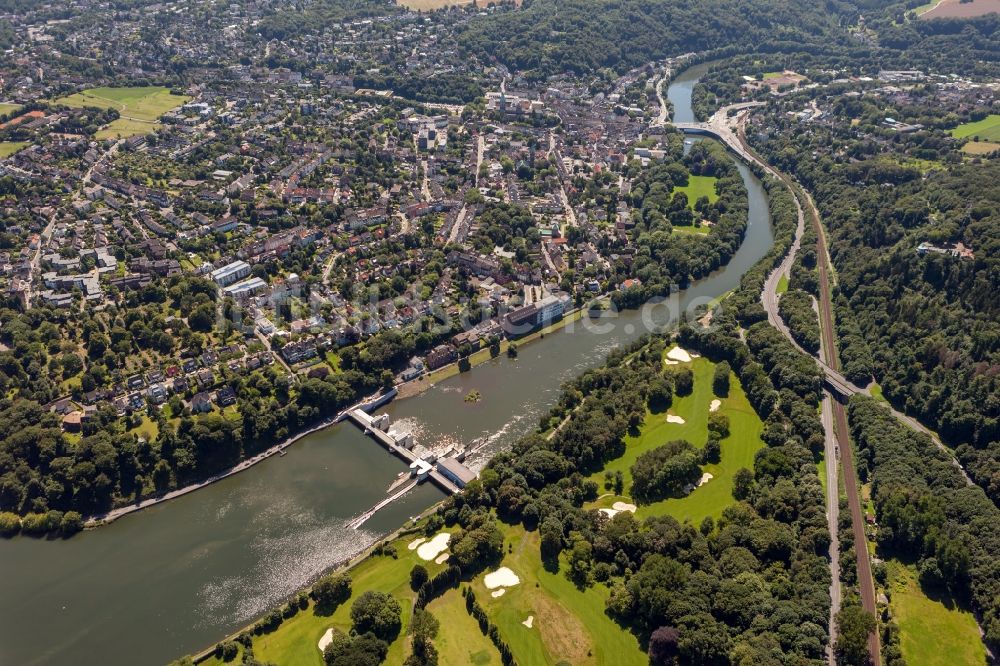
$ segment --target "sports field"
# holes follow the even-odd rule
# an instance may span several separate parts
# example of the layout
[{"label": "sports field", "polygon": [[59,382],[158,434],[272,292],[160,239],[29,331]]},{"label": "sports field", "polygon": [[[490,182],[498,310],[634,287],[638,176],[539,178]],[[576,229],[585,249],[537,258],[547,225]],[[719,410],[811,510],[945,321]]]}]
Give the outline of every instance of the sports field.
[{"label": "sports field", "polygon": [[978,137],[980,140],[1000,142],[1000,114],[992,114],[979,121],[963,124],[949,131],[953,136],[960,139],[970,137]]},{"label": "sports field", "polygon": [[123,138],[151,132],[159,127],[156,121],[165,113],[186,103],[190,98],[186,96],[173,94],[165,87],[137,87],[135,88],[98,88],[87,90],[56,100],[56,103],[76,108],[86,107],[118,110],[121,117],[98,132],[96,139]]}]

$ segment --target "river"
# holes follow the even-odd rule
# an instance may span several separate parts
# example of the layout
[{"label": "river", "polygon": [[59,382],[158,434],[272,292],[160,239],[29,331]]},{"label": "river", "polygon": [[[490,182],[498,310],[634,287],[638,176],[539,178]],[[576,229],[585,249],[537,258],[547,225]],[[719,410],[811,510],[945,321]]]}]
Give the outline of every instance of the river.
[{"label": "river", "polygon": [[[326,569],[356,553],[443,497],[428,483],[378,513],[358,531],[349,529],[346,522],[377,503],[404,466],[350,424],[341,424],[302,439],[283,457],[275,457],[204,489],[61,542],[22,538],[0,541],[0,664],[37,665],[60,664],[116,666],[160,665],[184,653],[196,652],[249,622]],[[422,442],[457,441],[465,444],[484,436],[489,443],[468,464],[479,469],[490,455],[530,431],[555,400],[564,381],[601,363],[610,350],[643,334],[651,322],[661,325],[677,319],[662,306],[653,313],[630,311],[598,322],[605,332],[580,321],[521,348],[518,360],[500,358],[443,382],[416,397],[395,402],[385,410]],[[675,295],[675,309],[687,309],[710,300],[738,286],[741,275],[769,250],[773,241],[766,196],[761,185],[744,165],[739,167],[749,192],[749,224],[743,244],[726,267]],[[701,68],[680,74],[667,90],[679,121],[691,116],[690,93]],[[465,403],[464,396],[474,388],[483,395],[480,403]]]}]

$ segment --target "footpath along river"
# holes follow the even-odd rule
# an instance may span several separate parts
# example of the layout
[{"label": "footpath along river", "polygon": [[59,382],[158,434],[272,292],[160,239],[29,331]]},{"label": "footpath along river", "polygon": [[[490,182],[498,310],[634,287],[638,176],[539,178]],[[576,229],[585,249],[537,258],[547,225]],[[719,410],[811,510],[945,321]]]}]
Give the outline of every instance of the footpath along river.
[{"label": "footpath along river", "polygon": [[[0,665],[61,664],[115,666],[155,666],[207,646],[249,622],[326,569],[356,553],[442,498],[440,492],[427,483],[382,510],[355,532],[346,523],[378,502],[404,466],[350,424],[340,424],[309,436],[292,446],[285,457],[274,457],[226,480],[62,542],[22,538],[0,541]],[[647,331],[641,312],[627,312],[599,323],[614,329],[601,334],[579,322],[522,348],[517,361],[499,358],[443,382],[417,396],[391,404],[385,411],[414,432],[417,442],[453,441],[466,444],[485,436],[489,443],[468,463],[477,470],[496,452],[531,430],[555,400],[564,381],[600,363],[610,351]],[[741,275],[769,250],[773,241],[766,196],[761,184],[744,165],[739,167],[749,192],[749,224],[743,245],[727,266],[676,295],[681,309],[709,301],[738,286]],[[692,119],[689,96],[702,68],[694,68],[680,75],[667,90],[679,121]],[[465,403],[464,396],[474,388],[483,395],[480,403]],[[655,317],[657,325],[667,323],[669,316],[661,307]]]}]

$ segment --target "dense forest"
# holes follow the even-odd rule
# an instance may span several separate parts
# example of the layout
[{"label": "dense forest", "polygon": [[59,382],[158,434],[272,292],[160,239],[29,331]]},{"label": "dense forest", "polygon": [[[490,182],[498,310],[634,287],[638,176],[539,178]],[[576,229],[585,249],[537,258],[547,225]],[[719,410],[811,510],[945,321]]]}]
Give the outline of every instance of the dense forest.
[{"label": "dense forest", "polygon": [[[829,233],[830,252],[839,280],[835,299],[840,346],[848,374],[860,382],[873,373],[888,400],[936,430],[952,446],[972,477],[996,502],[1000,499],[1000,303],[997,298],[1000,242],[1000,194],[994,186],[1000,176],[1000,165],[990,162],[953,164],[946,159],[944,145],[931,151],[923,147],[934,144],[941,132],[924,131],[888,142],[858,139],[834,126],[812,126],[806,131],[792,131],[789,122],[775,116],[775,123],[759,146],[782,168],[794,173],[814,195]],[[864,99],[834,107],[836,112],[860,119],[853,127],[872,132],[886,112]],[[925,242],[948,248],[956,242],[972,249],[972,258],[916,250]],[[907,155],[945,158],[924,174]],[[918,106],[897,109],[903,118],[929,115]],[[895,157],[884,155],[888,145]]]},{"label": "dense forest", "polygon": [[916,561],[921,584],[926,589],[945,588],[957,598],[969,601],[977,611],[987,644],[995,651],[1000,645],[1000,526],[1000,510],[985,496],[980,488],[967,486],[960,473],[926,435],[916,433],[902,425],[873,399],[857,397],[851,400],[849,413],[852,435],[858,448],[859,475],[871,481],[873,498],[879,524],[878,541],[881,551],[908,561]]},{"label": "dense forest", "polygon": [[850,5],[828,5],[834,13],[817,12],[813,3],[764,0],[752,3],[724,0],[668,2],[584,0],[531,0],[521,10],[474,20],[460,37],[460,45],[469,52],[485,58],[491,57],[532,79],[565,72],[583,74],[605,68],[621,71],[670,56],[750,44],[763,44],[780,49],[810,43],[818,45],[831,38],[837,23],[837,11],[841,6],[846,16],[857,13]]}]

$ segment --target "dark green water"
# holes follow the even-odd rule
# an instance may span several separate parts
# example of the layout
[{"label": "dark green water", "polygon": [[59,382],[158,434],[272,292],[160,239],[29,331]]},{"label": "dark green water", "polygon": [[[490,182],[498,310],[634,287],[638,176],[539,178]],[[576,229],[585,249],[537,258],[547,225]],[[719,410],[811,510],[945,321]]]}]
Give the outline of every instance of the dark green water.
[{"label": "dark green water", "polygon": [[[326,569],[349,557],[443,497],[433,486],[422,486],[380,512],[358,532],[345,527],[349,520],[377,503],[404,466],[347,423],[315,434],[294,445],[286,456],[273,458],[225,481],[61,543],[22,538],[0,542],[0,665],[59,664],[117,666],[157,665],[207,646],[255,618]],[[386,410],[425,443],[449,440],[467,443],[484,436],[490,443],[469,464],[480,468],[492,453],[530,431],[554,401],[564,381],[600,363],[610,350],[644,333],[648,327],[675,321],[677,311],[704,303],[736,287],[743,273],[768,251],[773,241],[764,191],[748,169],[740,167],[750,195],[750,222],[744,244],[725,268],[676,295],[675,310],[633,311],[600,322],[601,332],[582,321],[523,348],[516,362],[501,358],[444,382],[419,396],[390,405]],[[697,70],[681,75],[667,92],[681,119],[685,87],[688,101]],[[463,400],[471,389],[479,389],[484,399],[475,405]]]}]

